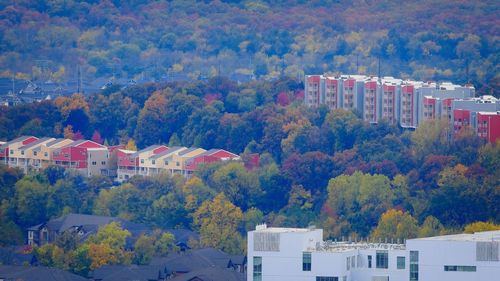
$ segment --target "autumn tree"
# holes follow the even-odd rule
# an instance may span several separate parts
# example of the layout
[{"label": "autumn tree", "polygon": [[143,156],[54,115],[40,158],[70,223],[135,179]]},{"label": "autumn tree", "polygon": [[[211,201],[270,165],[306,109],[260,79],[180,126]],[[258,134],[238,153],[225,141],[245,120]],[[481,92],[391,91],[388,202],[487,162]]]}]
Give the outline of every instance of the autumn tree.
[{"label": "autumn tree", "polygon": [[168,142],[169,137],[166,132],[164,124],[169,122],[168,116],[166,115],[167,105],[167,99],[165,94],[160,91],[156,91],[145,103],[144,108],[140,111],[134,136],[134,138],[139,146],[144,147],[154,144]]},{"label": "autumn tree", "polygon": [[380,218],[377,226],[372,233],[372,238],[380,240],[385,241],[385,239],[393,240],[397,240],[403,242],[404,240],[417,237],[418,231],[417,221],[411,215],[400,210],[390,209],[383,214]]},{"label": "autumn tree", "polygon": [[477,222],[471,223],[465,226],[464,228],[464,232],[467,233],[472,233],[486,231],[500,230],[500,225],[490,222],[483,222],[479,221]]},{"label": "autumn tree", "polygon": [[240,209],[227,200],[223,193],[219,193],[213,200],[205,201],[195,213],[193,225],[198,228],[200,232],[201,244],[206,247],[214,247],[230,253],[238,253],[242,250],[241,246],[241,236],[237,230],[239,224],[242,219],[243,215]]},{"label": "autumn tree", "polygon": [[338,220],[346,221],[352,226],[352,230],[363,236],[367,235],[375,225],[380,216],[393,206],[394,195],[391,189],[390,181],[387,177],[380,175],[371,175],[355,172],[352,176],[342,175],[330,180],[328,187],[328,193],[327,200],[322,209],[323,213]]}]

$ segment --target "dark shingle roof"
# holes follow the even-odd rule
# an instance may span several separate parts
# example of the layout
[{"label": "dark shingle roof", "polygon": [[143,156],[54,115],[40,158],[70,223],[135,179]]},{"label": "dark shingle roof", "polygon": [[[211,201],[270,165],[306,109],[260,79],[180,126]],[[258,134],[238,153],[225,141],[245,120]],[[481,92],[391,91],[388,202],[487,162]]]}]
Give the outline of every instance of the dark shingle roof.
[{"label": "dark shingle roof", "polygon": [[241,281],[246,280],[246,273],[240,273],[230,269],[216,268],[206,268],[190,272],[171,279],[171,281],[189,281],[193,280],[212,281]]},{"label": "dark shingle roof", "polygon": [[0,250],[0,264],[7,265],[19,265],[30,264],[33,258],[33,254],[31,253],[23,253],[23,251],[22,247],[9,246],[7,247],[1,247]]},{"label": "dark shingle roof", "polygon": [[72,227],[76,226],[91,225],[103,226],[110,223],[114,221],[121,221],[117,218],[111,217],[90,215],[80,214],[68,214],[68,215],[60,217],[56,219],[51,220],[46,223],[47,227],[52,230],[60,233],[65,231]]},{"label": "dark shingle roof", "polygon": [[165,229],[166,232],[169,232],[175,236],[175,239],[177,243],[183,243],[187,244],[188,243],[190,239],[195,240],[199,240],[199,234],[187,229]]},{"label": "dark shingle roof", "polygon": [[92,277],[94,280],[111,281],[144,281],[164,279],[165,277],[164,267],[156,265],[106,265],[97,269],[92,273]]},{"label": "dark shingle roof", "polygon": [[190,251],[185,253],[177,254],[172,254],[164,258],[155,258],[151,261],[151,265],[165,265],[167,270],[169,273],[176,272],[189,272],[209,267],[227,268],[230,260],[230,255],[220,250],[212,248],[205,248]]},{"label": "dark shingle roof", "polygon": [[54,268],[43,267],[39,266],[6,266],[0,265],[0,279],[11,280],[36,281],[45,281],[49,280],[54,281],[88,281],[88,279],[82,277],[69,272]]}]

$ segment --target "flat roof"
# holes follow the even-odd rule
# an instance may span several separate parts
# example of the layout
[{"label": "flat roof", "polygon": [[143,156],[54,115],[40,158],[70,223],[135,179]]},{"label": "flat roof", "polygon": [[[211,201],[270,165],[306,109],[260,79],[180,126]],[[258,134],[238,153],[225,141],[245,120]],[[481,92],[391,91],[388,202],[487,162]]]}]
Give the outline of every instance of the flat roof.
[{"label": "flat roof", "polygon": [[272,227],[268,227],[266,228],[254,230],[254,232],[263,233],[263,232],[268,233],[303,233],[315,231],[319,230],[321,229],[311,228],[312,229],[306,228],[290,228]]},{"label": "flat roof", "polygon": [[463,234],[446,235],[430,237],[422,238],[410,239],[408,240],[427,241],[500,241],[500,230],[495,230],[497,231],[493,231],[477,232],[472,234],[462,233]]}]

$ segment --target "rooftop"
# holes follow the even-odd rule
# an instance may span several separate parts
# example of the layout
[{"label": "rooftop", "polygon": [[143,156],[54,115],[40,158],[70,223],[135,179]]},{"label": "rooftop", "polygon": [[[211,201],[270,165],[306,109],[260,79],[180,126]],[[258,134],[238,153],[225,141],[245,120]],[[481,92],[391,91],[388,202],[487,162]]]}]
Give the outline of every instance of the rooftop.
[{"label": "rooftop", "polygon": [[468,234],[464,233],[462,234],[446,235],[430,237],[413,239],[410,240],[425,241],[482,241],[486,242],[491,241],[500,241],[500,229],[495,231],[477,232],[472,234]]},{"label": "rooftop", "polygon": [[320,252],[343,252],[360,249],[391,250],[405,250],[405,244],[387,243],[380,243],[358,242],[337,242],[328,240],[330,241],[324,241],[316,244],[316,247],[309,250]]},{"label": "rooftop", "polygon": [[319,229],[313,228],[291,228],[271,227],[267,227],[266,223],[261,225],[257,225],[255,231],[253,232],[266,233],[303,233],[310,232],[318,230]]}]

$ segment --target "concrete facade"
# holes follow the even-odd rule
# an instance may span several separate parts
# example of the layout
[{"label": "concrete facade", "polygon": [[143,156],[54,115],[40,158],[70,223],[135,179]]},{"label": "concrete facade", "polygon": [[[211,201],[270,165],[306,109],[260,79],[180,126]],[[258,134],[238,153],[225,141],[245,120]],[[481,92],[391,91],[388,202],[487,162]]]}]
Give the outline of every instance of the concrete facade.
[{"label": "concrete facade", "polygon": [[264,225],[258,225],[255,231],[248,232],[248,261],[247,280],[254,281],[286,280],[297,281],[392,281],[477,280],[481,281],[494,280],[494,276],[500,276],[499,248],[500,238],[500,231],[453,235],[407,240],[405,244],[354,242],[336,242],[323,240],[323,233],[321,229],[277,228],[269,228]]}]

